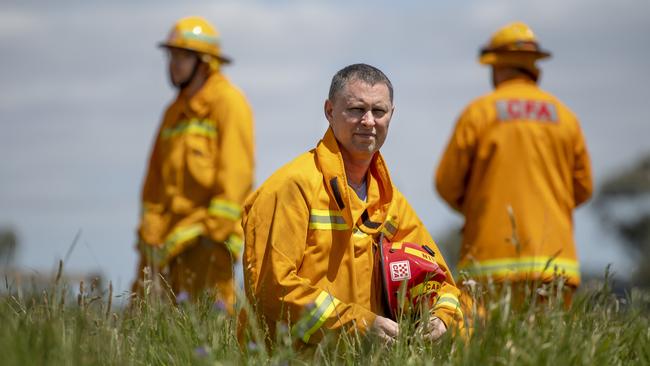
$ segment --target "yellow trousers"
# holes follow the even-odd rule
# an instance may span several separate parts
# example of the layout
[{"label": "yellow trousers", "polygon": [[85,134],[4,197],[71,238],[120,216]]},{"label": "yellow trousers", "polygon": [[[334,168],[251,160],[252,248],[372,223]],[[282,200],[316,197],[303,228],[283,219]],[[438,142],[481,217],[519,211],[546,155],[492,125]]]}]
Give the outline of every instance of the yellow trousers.
[{"label": "yellow trousers", "polygon": [[166,291],[177,303],[188,301],[197,301],[205,293],[214,299],[215,306],[233,314],[235,298],[234,289],[234,276],[233,269],[234,259],[224,243],[215,242],[205,237],[201,237],[186,250],[171,260],[165,268],[157,269],[147,263],[145,256],[141,255],[138,267],[138,275],[132,287],[132,291],[140,296],[144,294],[145,282],[145,268],[148,268],[149,277],[153,291],[160,292]]}]

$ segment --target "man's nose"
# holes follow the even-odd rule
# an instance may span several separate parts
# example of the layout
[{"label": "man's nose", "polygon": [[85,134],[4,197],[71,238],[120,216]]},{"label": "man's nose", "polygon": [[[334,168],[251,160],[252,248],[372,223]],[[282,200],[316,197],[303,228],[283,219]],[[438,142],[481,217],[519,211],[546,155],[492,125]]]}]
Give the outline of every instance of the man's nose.
[{"label": "man's nose", "polygon": [[363,115],[361,119],[361,123],[367,126],[373,126],[375,123],[375,118],[371,110],[369,111],[368,111]]}]

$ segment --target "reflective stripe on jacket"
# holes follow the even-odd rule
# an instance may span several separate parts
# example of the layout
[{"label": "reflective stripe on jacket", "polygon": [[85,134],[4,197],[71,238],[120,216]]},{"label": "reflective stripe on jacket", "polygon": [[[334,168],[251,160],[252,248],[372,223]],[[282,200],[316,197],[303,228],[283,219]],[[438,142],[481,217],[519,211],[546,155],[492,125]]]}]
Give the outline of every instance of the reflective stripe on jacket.
[{"label": "reflective stripe on jacket", "polygon": [[541,90],[535,83],[522,80],[511,80],[499,85],[495,91],[471,103],[461,115],[439,165],[436,176],[436,187],[443,199],[465,216],[465,223],[459,268],[479,277],[508,278],[514,280],[539,279],[547,280],[556,275],[564,275],[572,285],[579,285],[580,275],[573,235],[573,209],[588,199],[593,191],[589,157],[583,135],[577,119],[571,111],[552,95]]},{"label": "reflective stripe on jacket", "polygon": [[243,202],[252,189],[254,161],[253,122],[252,111],[243,94],[220,73],[215,73],[210,76],[201,90],[189,99],[181,93],[167,109],[152,152],[142,193],[143,209],[139,232],[141,242],[154,248],[148,252],[155,252],[155,262],[162,266],[194,242],[198,236],[203,235],[224,244],[236,254],[241,251],[243,235],[240,223]]},{"label": "reflective stripe on jacket", "polygon": [[459,293],[442,257],[426,229],[401,193],[393,186],[383,159],[378,152],[373,160],[367,178],[367,202],[361,201],[347,184],[341,154],[332,131],[328,129],[327,133],[315,149],[302,155],[276,172],[248,199],[244,209],[244,225],[246,241],[243,260],[245,284],[248,296],[273,333],[277,321],[289,323],[293,335],[307,343],[315,343],[321,338],[323,329],[348,328],[354,324],[361,332],[372,324],[377,315],[383,315],[380,273],[375,270],[376,254],[374,249],[381,232],[394,241],[408,241],[428,245],[435,250],[436,258],[448,277],[440,292],[447,300],[435,305],[433,313],[449,326],[462,324],[462,313],[459,306],[450,306]]}]

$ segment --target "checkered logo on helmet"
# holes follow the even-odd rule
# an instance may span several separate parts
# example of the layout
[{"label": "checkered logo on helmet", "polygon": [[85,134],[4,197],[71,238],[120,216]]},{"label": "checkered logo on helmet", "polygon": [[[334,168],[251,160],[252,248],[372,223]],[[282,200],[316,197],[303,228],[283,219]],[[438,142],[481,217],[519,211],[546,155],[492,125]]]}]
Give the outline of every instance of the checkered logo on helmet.
[{"label": "checkered logo on helmet", "polygon": [[410,265],[407,259],[403,261],[399,261],[390,263],[391,281],[398,281],[412,278],[411,277]]}]

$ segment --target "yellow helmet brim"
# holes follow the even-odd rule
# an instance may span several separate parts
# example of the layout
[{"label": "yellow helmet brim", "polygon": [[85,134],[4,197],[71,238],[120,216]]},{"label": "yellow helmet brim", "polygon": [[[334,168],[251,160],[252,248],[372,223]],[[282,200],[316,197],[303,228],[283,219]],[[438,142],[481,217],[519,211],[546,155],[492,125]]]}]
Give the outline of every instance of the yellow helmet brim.
[{"label": "yellow helmet brim", "polygon": [[191,47],[183,47],[165,42],[160,42],[157,47],[164,48],[173,48],[186,50],[198,53],[199,54],[205,54],[217,58],[221,64],[228,64],[232,63],[232,58],[228,56],[222,54],[210,53],[199,49],[195,49]]},{"label": "yellow helmet brim", "polygon": [[551,57],[550,53],[546,51],[492,51],[483,49],[479,56],[479,63],[486,65],[492,65],[517,66],[524,67],[535,63],[536,61]]}]

